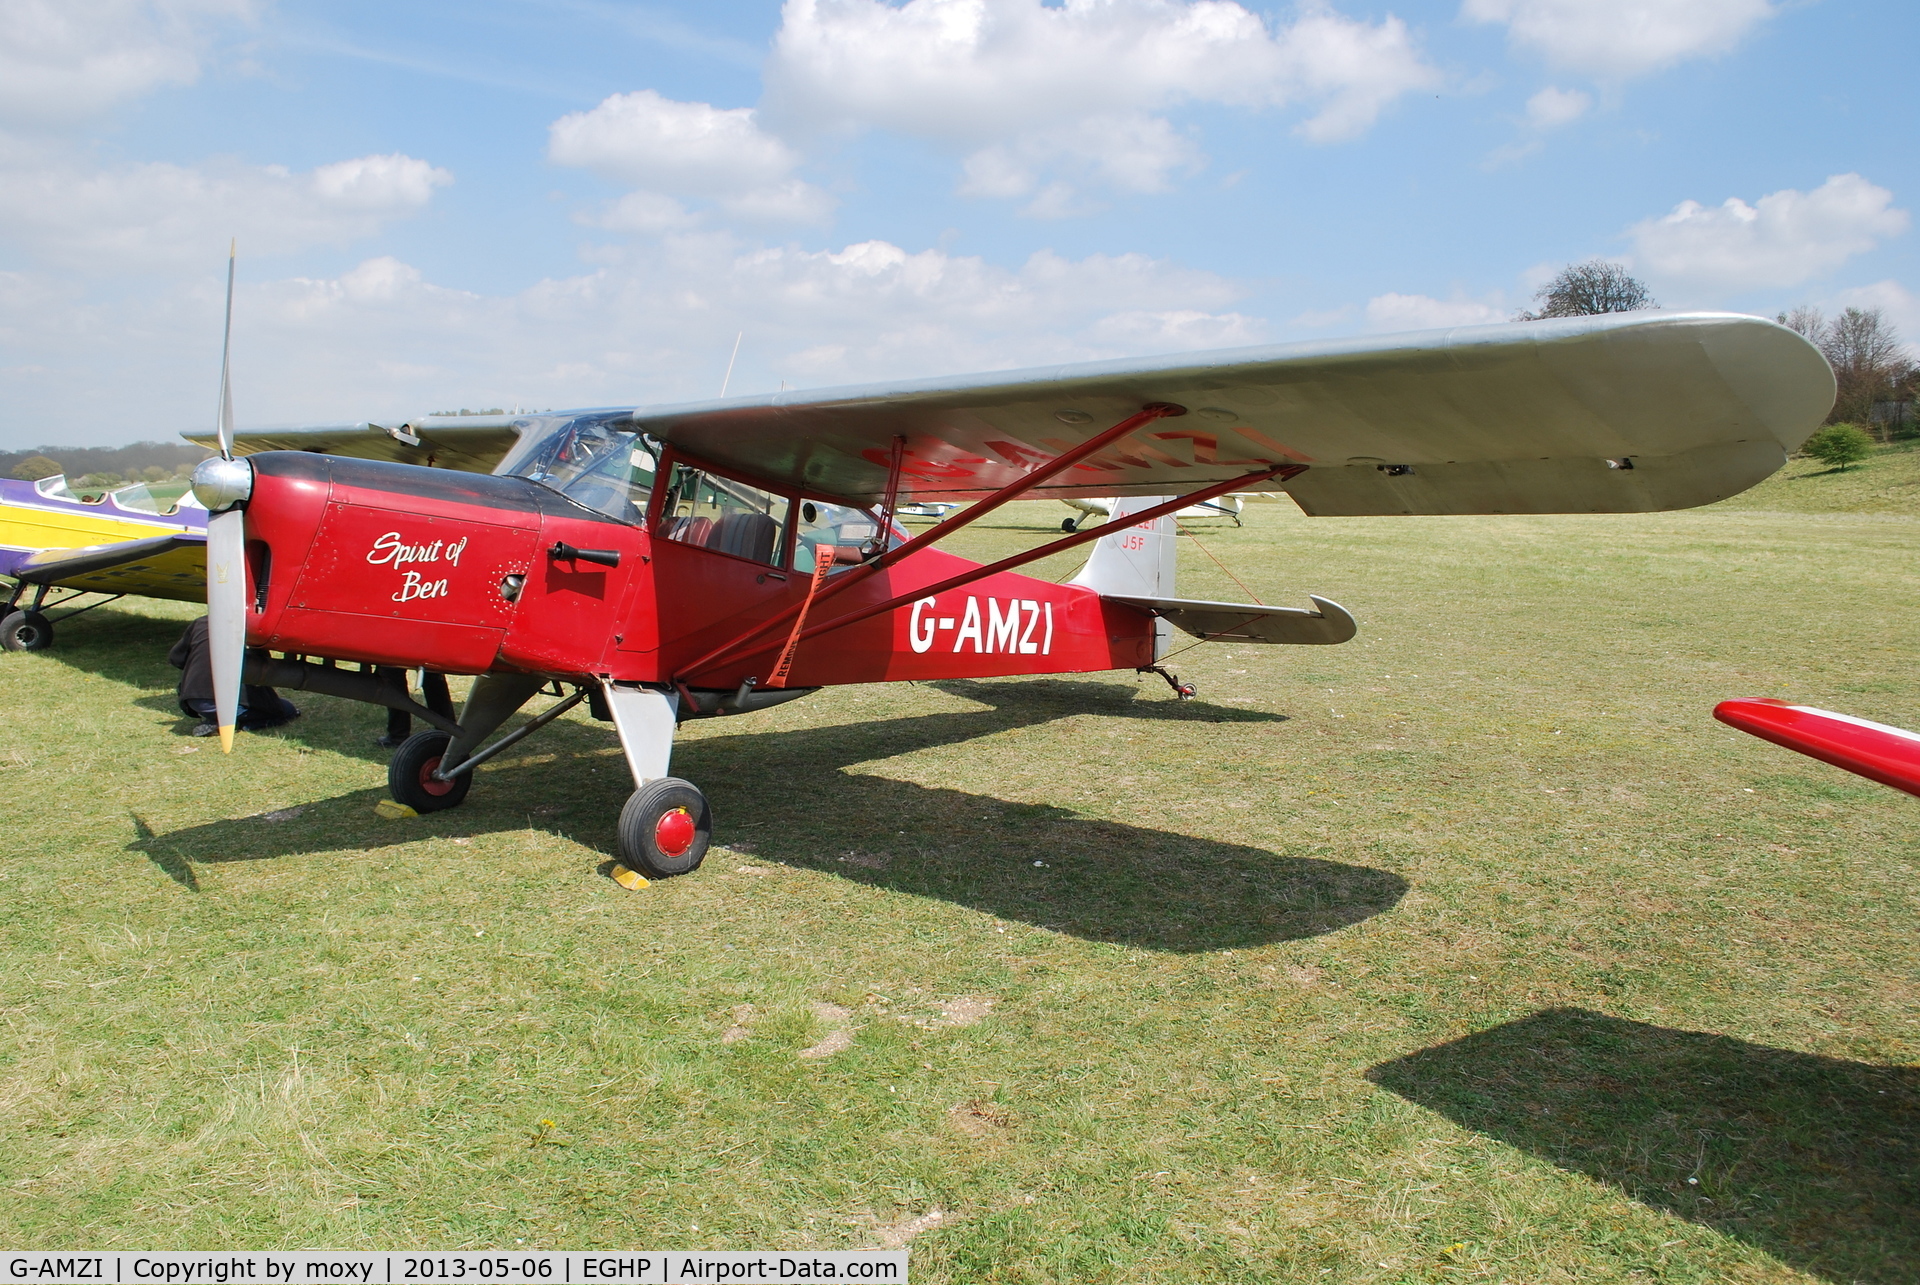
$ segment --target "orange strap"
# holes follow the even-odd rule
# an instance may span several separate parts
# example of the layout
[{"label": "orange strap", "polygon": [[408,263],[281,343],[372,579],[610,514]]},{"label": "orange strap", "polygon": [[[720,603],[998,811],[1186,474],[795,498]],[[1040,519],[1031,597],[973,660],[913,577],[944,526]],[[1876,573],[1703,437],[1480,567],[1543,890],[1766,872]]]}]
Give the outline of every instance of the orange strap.
[{"label": "orange strap", "polygon": [[789,636],[770,678],[762,687],[783,688],[789,674],[800,634],[804,626],[812,602],[836,560],[837,546],[822,543],[815,548],[816,564],[807,593]]}]

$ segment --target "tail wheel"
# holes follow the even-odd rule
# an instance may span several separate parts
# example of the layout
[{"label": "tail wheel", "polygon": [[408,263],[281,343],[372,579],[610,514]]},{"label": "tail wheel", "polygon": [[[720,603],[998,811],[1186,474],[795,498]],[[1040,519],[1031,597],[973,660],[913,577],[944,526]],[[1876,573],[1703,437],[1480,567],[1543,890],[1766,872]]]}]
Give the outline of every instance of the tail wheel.
[{"label": "tail wheel", "polygon": [[433,774],[440,766],[451,739],[446,733],[431,731],[413,735],[401,744],[389,763],[389,790],[395,800],[422,814],[455,807],[463,801],[471,787],[472,773],[464,773],[449,780],[438,780]]},{"label": "tail wheel", "polygon": [[620,815],[617,834],[617,851],[620,862],[651,877],[662,878],[691,872],[701,864],[710,842],[711,824],[708,804],[698,787],[678,778],[663,778],[646,783],[629,798]]},{"label": "tail wheel", "polygon": [[13,611],[0,620],[0,646],[9,651],[38,651],[49,647],[54,639],[50,622],[40,612],[22,609]]},{"label": "tail wheel", "polygon": [[1071,533],[1077,530],[1077,520],[1073,518],[1062,519],[1061,526],[1063,532]]}]

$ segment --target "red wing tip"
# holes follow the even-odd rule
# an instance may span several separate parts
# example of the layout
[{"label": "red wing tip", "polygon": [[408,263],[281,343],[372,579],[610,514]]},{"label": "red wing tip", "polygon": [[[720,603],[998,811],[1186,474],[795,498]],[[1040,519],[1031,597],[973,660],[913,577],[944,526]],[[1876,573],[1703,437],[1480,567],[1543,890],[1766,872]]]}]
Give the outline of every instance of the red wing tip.
[{"label": "red wing tip", "polygon": [[1713,716],[1723,722],[1733,723],[1734,718],[1744,714],[1750,715],[1778,709],[1795,708],[1790,702],[1772,698],[1733,698],[1722,701],[1714,707]]}]

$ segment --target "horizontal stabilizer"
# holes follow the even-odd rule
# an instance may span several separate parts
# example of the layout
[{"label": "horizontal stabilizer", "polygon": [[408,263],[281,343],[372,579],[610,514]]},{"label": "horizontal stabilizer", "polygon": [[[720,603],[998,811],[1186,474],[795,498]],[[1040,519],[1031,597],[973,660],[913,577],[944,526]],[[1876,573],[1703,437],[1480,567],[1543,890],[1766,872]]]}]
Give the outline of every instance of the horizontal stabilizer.
[{"label": "horizontal stabilizer", "polygon": [[1154,613],[1187,633],[1203,639],[1271,644],[1326,645],[1343,643],[1353,638],[1358,628],[1352,616],[1338,604],[1315,595],[1309,595],[1317,610],[1160,597],[1102,595],[1102,600],[1118,603]]}]

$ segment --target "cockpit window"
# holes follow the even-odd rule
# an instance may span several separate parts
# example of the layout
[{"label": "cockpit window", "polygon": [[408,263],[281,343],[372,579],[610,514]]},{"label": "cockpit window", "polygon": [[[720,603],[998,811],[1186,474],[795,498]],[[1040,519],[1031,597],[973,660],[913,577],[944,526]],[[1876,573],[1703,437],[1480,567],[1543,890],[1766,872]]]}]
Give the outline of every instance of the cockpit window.
[{"label": "cockpit window", "polygon": [[114,506],[124,511],[163,516],[175,514],[187,489],[185,483],[173,482],[154,484],[139,483],[113,491],[109,497]]},{"label": "cockpit window", "polygon": [[64,475],[56,475],[36,482],[35,489],[41,496],[51,499],[75,501],[88,504],[101,504],[105,497],[105,491],[73,491]]},{"label": "cockpit window", "polygon": [[794,569],[811,572],[815,565],[817,548],[831,548],[833,557],[831,566],[835,571],[858,564],[900,541],[881,539],[879,520],[869,511],[824,501],[803,498],[799,503],[794,558]]},{"label": "cockpit window", "polygon": [[682,463],[675,466],[671,486],[666,497],[660,533],[664,538],[723,552],[762,563],[777,564],[789,501],[783,496]]},{"label": "cockpit window", "polygon": [[560,492],[584,506],[636,525],[644,520],[655,478],[659,448],[648,436],[612,426],[629,418],[623,413],[583,416],[552,422],[525,435],[499,471],[504,475],[525,477]]}]

